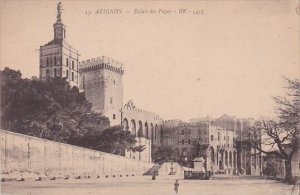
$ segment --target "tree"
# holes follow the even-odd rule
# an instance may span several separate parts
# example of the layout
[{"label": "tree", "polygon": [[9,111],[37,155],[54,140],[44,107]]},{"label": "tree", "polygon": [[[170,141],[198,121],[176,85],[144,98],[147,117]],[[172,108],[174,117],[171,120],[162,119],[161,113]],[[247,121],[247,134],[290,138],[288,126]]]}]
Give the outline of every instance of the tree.
[{"label": "tree", "polygon": [[263,175],[277,177],[275,176],[279,173],[281,173],[281,171],[278,166],[277,162],[277,158],[279,158],[275,155],[267,155],[269,156],[265,156],[264,163],[263,168],[262,166]]},{"label": "tree", "polygon": [[[248,140],[245,142],[246,146],[253,148],[259,151],[268,155],[274,155],[280,158],[285,161],[286,175],[286,180],[290,181],[293,179],[291,167],[291,163],[294,153],[297,151],[299,142],[298,138],[299,134],[300,114],[299,116],[300,108],[300,84],[299,80],[293,80],[286,79],[288,84],[288,92],[286,97],[275,97],[274,100],[278,106],[276,110],[278,115],[279,120],[277,121],[272,120],[266,121],[261,121],[260,125],[253,127],[249,133]],[[265,147],[261,147],[262,144]]]},{"label": "tree", "polygon": [[71,87],[67,81],[63,78],[54,78],[46,80],[32,79],[22,79],[22,75],[20,71],[16,71],[5,67],[4,71],[0,71],[1,81],[1,128],[12,131],[33,136],[71,144],[110,153],[124,155],[125,150],[143,151],[145,147],[140,145],[135,147],[136,139],[129,131],[123,131],[120,126],[110,127],[110,123],[108,118],[103,116],[99,113],[92,112],[92,104],[86,100],[84,93],[80,93],[78,87]]},{"label": "tree", "polygon": [[121,126],[113,126],[101,132],[99,131],[91,131],[84,136],[83,136],[79,138],[75,139],[75,145],[77,145],[88,148],[119,155],[125,155],[125,150],[129,151],[135,149],[135,142],[136,144],[135,136],[130,133],[130,131],[126,131],[122,130]]},{"label": "tree", "polygon": [[176,160],[176,161],[179,160],[175,158],[177,158],[177,155],[175,151],[172,147],[168,146],[158,146],[152,145],[152,158],[153,162],[158,163],[169,162],[167,161]]},{"label": "tree", "polygon": [[61,142],[69,143],[69,140],[82,136],[91,131],[102,131],[109,127],[109,119],[103,116],[99,113],[92,113],[91,107],[93,106],[85,98],[84,93],[80,93],[77,87],[70,87],[69,83],[64,79],[56,78],[45,80],[31,79],[22,79],[19,71],[12,70],[6,67],[1,73],[1,128],[16,132],[38,137]]}]

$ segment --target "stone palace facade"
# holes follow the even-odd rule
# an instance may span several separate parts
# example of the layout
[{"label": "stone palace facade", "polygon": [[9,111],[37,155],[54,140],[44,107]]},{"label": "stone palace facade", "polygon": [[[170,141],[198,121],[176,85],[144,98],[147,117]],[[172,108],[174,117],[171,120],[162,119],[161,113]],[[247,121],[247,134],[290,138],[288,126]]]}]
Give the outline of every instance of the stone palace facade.
[{"label": "stone palace facade", "polygon": [[[79,52],[66,41],[66,27],[63,23],[61,17],[61,8],[59,3],[56,21],[53,26],[54,34],[53,40],[44,45],[40,46],[40,79],[44,79],[57,77],[64,78],[69,82],[71,86],[75,86],[85,93],[86,99],[91,102],[93,111],[100,113],[109,118],[111,126],[117,125],[121,125],[124,130],[129,130],[132,134],[136,136],[137,144],[146,147],[142,152],[127,151],[125,155],[129,158],[147,162],[152,162],[151,151],[151,145],[162,146],[170,146],[177,151],[177,159],[183,163],[192,162],[193,158],[200,156],[205,157],[207,170],[211,169],[215,171],[235,172],[239,171],[248,174],[259,174],[261,169],[261,161],[260,156],[252,155],[255,151],[243,150],[237,146],[238,141],[243,139],[243,135],[247,133],[247,128],[253,125],[253,121],[249,119],[245,120],[239,119],[225,115],[217,119],[212,119],[208,117],[204,118],[193,119],[189,122],[184,122],[177,120],[163,121],[158,114],[136,108],[132,100],[124,104],[123,99],[123,85],[124,65],[120,62],[111,58],[103,56],[85,60],[80,62],[79,57]],[[188,167],[193,165],[186,164]]]},{"label": "stone palace facade", "polygon": [[87,100],[91,102],[93,111],[101,114],[109,118],[111,126],[118,125],[122,125],[126,130],[130,130],[136,137],[139,130],[143,132],[142,136],[137,137],[137,144],[145,146],[144,152],[126,152],[126,156],[133,159],[137,159],[142,161],[151,162],[151,146],[152,142],[158,142],[162,121],[157,114],[141,110],[135,107],[131,101],[124,105],[123,102],[123,85],[124,65],[119,61],[103,56],[87,60],[80,62],[79,57],[79,52],[66,41],[66,27],[63,23],[61,17],[61,6],[59,3],[56,21],[53,26],[54,34],[53,40],[44,45],[40,46],[40,79],[44,79],[57,77],[66,78],[70,85],[78,87],[80,91],[84,91]]},{"label": "stone palace facade", "polygon": [[255,121],[252,119],[241,119],[225,115],[224,115],[216,119],[209,117],[198,118],[192,119],[188,122],[184,122],[179,120],[168,120],[163,122],[162,127],[162,146],[168,146],[175,149],[175,154],[174,158],[187,166],[191,166],[193,159],[200,156],[204,158],[206,169],[215,172],[221,172],[229,174],[235,174],[240,173],[250,175],[260,175],[262,168],[262,164],[261,155],[256,151],[249,149],[243,149],[240,144],[245,138],[246,140],[250,128],[255,125]]}]

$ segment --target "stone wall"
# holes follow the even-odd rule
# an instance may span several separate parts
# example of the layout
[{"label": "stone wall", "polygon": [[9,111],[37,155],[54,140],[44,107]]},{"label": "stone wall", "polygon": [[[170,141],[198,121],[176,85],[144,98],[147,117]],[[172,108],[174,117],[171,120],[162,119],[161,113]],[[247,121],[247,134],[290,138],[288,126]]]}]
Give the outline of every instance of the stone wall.
[{"label": "stone wall", "polygon": [[151,140],[145,138],[139,137],[135,137],[136,141],[137,141],[135,145],[138,146],[144,146],[144,150],[141,152],[135,151],[135,152],[131,150],[125,152],[125,156],[129,158],[141,161],[150,162],[152,162],[151,153]]},{"label": "stone wall", "polygon": [[41,177],[51,177],[49,178],[62,177],[64,178],[69,177],[110,177],[114,175],[118,176],[123,175],[124,177],[127,175],[141,175],[153,166],[153,164],[147,162],[139,161],[120,156],[79,147],[38,138],[2,130],[0,130],[1,168],[1,177],[3,178],[8,175],[18,172],[19,173],[31,173]]}]

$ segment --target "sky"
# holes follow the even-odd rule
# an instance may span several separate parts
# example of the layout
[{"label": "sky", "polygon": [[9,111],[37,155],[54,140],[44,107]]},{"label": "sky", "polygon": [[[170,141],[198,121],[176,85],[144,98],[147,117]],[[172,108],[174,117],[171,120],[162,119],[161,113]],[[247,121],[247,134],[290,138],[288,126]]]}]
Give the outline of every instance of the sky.
[{"label": "sky", "polygon": [[[274,107],[273,96],[283,96],[286,92],[283,76],[293,79],[299,78],[300,72],[299,32],[300,28],[299,14],[297,7],[299,3],[295,0],[262,0],[210,1],[203,1],[62,1],[63,11],[62,20],[66,27],[66,38],[69,44],[79,50],[81,61],[105,55],[119,61],[123,62],[125,71],[123,78],[124,92],[124,104],[132,98],[136,107],[157,113],[164,119],[180,119],[185,120],[209,115],[216,118],[224,113],[239,117],[247,117],[274,116]],[[24,77],[39,76],[39,47],[53,39],[53,25],[56,20],[56,8],[58,1],[33,1],[1,0],[0,61],[1,69],[8,67],[21,71]],[[121,9],[122,13],[114,14],[102,13],[94,14],[99,9]],[[134,9],[155,10],[154,14],[135,14]],[[185,14],[179,13],[180,8],[192,11]],[[166,9],[172,12],[166,14]]]}]

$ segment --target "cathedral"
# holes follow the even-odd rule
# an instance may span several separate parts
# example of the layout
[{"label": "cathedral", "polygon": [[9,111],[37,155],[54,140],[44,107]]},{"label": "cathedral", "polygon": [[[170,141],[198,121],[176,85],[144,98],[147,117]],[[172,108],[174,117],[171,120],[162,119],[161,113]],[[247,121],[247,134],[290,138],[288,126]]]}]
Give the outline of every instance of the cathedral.
[{"label": "cathedral", "polygon": [[151,144],[160,143],[160,134],[162,119],[156,114],[136,108],[131,99],[127,104],[123,105],[123,81],[124,69],[122,63],[105,56],[98,57],[79,62],[79,52],[66,41],[66,27],[62,21],[62,11],[61,2],[57,6],[57,14],[56,21],[53,26],[54,34],[53,40],[44,45],[40,46],[40,79],[44,79],[57,77],[64,78],[73,86],[78,87],[80,91],[84,91],[87,100],[92,103],[92,110],[101,114],[109,118],[111,126],[117,125],[121,125],[124,130],[128,130],[136,136],[141,132],[141,136],[137,137],[137,145],[141,145],[145,148],[143,152],[138,152],[130,151],[125,153],[127,157],[142,161],[151,162]]}]

